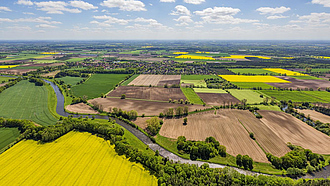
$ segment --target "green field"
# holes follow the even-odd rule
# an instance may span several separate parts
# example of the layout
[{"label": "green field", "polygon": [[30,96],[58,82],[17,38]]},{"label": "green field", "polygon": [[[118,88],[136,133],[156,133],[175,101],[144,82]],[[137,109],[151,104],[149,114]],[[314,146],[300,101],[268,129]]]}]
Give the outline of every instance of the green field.
[{"label": "green field", "polygon": [[206,89],[207,86],[205,81],[203,80],[181,80],[181,83],[189,84],[193,84],[194,86],[205,87]]},{"label": "green field", "polygon": [[120,85],[126,86],[141,74],[136,74],[134,75],[127,80]]},{"label": "green field", "polygon": [[0,85],[4,80],[6,82],[10,80],[11,79],[16,79],[12,77],[6,77],[0,76]]},{"label": "green field", "polygon": [[304,91],[304,93],[312,96],[315,97],[319,98],[327,102],[330,102],[330,93],[326,91]]},{"label": "green field", "polygon": [[269,105],[256,105],[256,108],[257,106],[260,110],[264,110],[277,111],[281,111],[281,110],[278,106],[274,105],[275,106]]},{"label": "green field", "polygon": [[274,87],[272,86],[262,82],[233,82],[231,83],[241,88],[246,89],[258,88],[267,89],[271,89]]},{"label": "green field", "polygon": [[261,74],[274,75],[280,75],[277,73],[262,69],[246,68],[237,68],[233,69],[227,69],[237,74],[259,74],[257,75]]},{"label": "green field", "polygon": [[47,55],[33,54],[22,54],[24,53],[17,55],[12,55],[6,56],[8,57],[4,59],[0,59],[5,61],[18,60],[27,60],[34,59],[43,58],[51,55]]},{"label": "green field", "polygon": [[271,97],[275,97],[276,99],[280,101],[283,100],[288,101],[290,100],[294,102],[326,102],[326,101],[306,93],[307,91],[286,91],[268,90],[261,90],[259,91]]},{"label": "green field", "polygon": [[73,86],[71,89],[73,92],[75,96],[81,97],[85,95],[88,96],[88,99],[97,98],[95,97],[100,97],[102,93],[106,93],[113,89],[115,86],[117,84],[127,76],[127,74],[95,74],[84,83],[79,85]]},{"label": "green field", "polygon": [[216,89],[202,88],[194,88],[194,91],[197,93],[227,93],[225,90],[221,89]]},{"label": "green field", "polygon": [[263,101],[263,100],[264,99],[259,96],[261,95],[251,90],[242,90],[232,89],[228,89],[228,90],[232,96],[236,97],[239,100],[247,99],[247,103],[250,104],[257,104]]},{"label": "green field", "polygon": [[311,70],[313,71],[311,72],[330,72],[330,69],[328,68],[316,68]]},{"label": "green field", "polygon": [[52,114],[49,107],[48,98],[48,90],[46,86],[37,86],[33,83],[31,83],[25,80],[18,83],[14,86],[7,89],[0,94],[0,117],[18,119],[28,119],[33,121],[41,125],[51,125],[56,124],[57,120]]},{"label": "green field", "polygon": [[71,62],[75,62],[82,61],[87,58],[72,58],[64,61]]},{"label": "green field", "polygon": [[206,78],[219,78],[218,76],[212,75],[181,75],[181,80],[204,80]]},{"label": "green field", "polygon": [[196,94],[192,88],[185,88],[181,87],[181,89],[184,94],[189,101],[191,103],[195,104],[199,104],[203,105],[204,103],[202,99]]},{"label": "green field", "polygon": [[64,81],[65,84],[75,85],[82,80],[84,79],[80,77],[76,77],[66,76],[67,77],[57,78],[57,80],[61,80]]},{"label": "green field", "polygon": [[289,76],[292,77],[296,79],[300,79],[311,80],[323,80],[325,79],[315,77],[313,76]]},{"label": "green field", "polygon": [[19,130],[16,128],[0,128],[0,151],[5,147],[16,140],[16,139],[20,134]]}]

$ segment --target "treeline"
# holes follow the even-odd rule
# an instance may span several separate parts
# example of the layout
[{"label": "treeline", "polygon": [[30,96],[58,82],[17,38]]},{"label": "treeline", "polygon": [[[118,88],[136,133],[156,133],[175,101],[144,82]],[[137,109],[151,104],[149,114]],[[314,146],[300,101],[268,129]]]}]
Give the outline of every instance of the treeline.
[{"label": "treeline", "polygon": [[304,174],[304,169],[305,169],[310,173],[315,171],[316,170],[321,170],[324,164],[325,164],[325,160],[323,156],[312,152],[311,150],[307,149],[303,149],[302,147],[293,145],[289,143],[288,146],[292,151],[288,152],[288,153],[281,157],[277,157],[269,153],[265,154],[268,159],[276,169],[283,169],[287,170],[287,174],[293,176],[301,175]]},{"label": "treeline", "polygon": [[185,107],[170,108],[166,109],[161,113],[159,115],[160,118],[166,117],[169,118],[178,117],[187,116],[189,114],[189,110],[188,106],[183,106]]},{"label": "treeline", "polygon": [[76,77],[84,77],[82,78],[88,77],[88,74],[81,73],[80,71],[72,70],[64,70],[66,71],[62,71],[56,74],[55,77],[55,78],[59,78],[67,76]]},{"label": "treeline", "polygon": [[13,86],[19,82],[24,79],[25,79],[27,78],[23,78],[19,77],[19,78],[14,79],[16,80],[10,80],[10,82],[5,85],[0,87],[0,93],[4,91],[6,89]]},{"label": "treeline", "polygon": [[43,80],[37,78],[31,77],[29,80],[29,82],[33,83],[37,86],[42,86],[46,84]]},{"label": "treeline", "polygon": [[238,167],[242,167],[243,166],[245,170],[249,170],[248,169],[252,170],[253,168],[253,159],[247,155],[243,155],[243,156],[240,154],[239,153],[236,157],[236,163]]},{"label": "treeline", "polygon": [[181,154],[186,153],[190,155],[190,159],[193,160],[200,159],[207,160],[214,157],[219,155],[223,157],[226,157],[226,147],[222,145],[213,137],[209,137],[204,140],[206,141],[192,141],[188,140],[183,136],[179,136],[177,142],[177,148]]}]

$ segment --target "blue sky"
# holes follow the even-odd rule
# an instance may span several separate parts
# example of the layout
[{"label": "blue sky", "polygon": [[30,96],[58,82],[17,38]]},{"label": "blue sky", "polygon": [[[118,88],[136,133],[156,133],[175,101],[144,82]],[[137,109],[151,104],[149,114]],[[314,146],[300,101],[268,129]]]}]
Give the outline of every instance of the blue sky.
[{"label": "blue sky", "polygon": [[185,39],[245,40],[330,40],[330,0],[200,0],[67,0],[57,1],[35,0],[0,0],[0,40],[108,40],[131,39]]}]

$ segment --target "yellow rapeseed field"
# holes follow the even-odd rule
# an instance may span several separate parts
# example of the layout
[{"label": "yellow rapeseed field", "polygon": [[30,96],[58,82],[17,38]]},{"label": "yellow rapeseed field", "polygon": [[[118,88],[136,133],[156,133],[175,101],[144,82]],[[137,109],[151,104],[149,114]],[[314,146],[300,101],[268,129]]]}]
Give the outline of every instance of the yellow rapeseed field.
[{"label": "yellow rapeseed field", "polygon": [[178,54],[176,55],[183,54],[188,54],[190,52],[175,52],[172,54]]},{"label": "yellow rapeseed field", "polygon": [[122,156],[119,156],[115,151],[113,145],[103,139],[89,133],[70,132],[54,142],[42,144],[32,140],[22,141],[0,155],[0,181],[1,185],[117,185],[157,185],[157,181],[156,177],[150,175],[140,164],[132,163]]},{"label": "yellow rapeseed field", "polygon": [[246,59],[246,57],[254,57],[264,59],[271,59],[271,57],[261,56],[247,55],[230,55],[230,57],[223,57],[223,58],[238,59]]},{"label": "yellow rapeseed field", "polygon": [[39,54],[48,55],[52,55],[59,54],[59,52],[42,52]]},{"label": "yellow rapeseed field", "polygon": [[197,51],[199,52],[195,52],[199,54],[204,53],[209,54],[211,52],[203,52]]},{"label": "yellow rapeseed field", "polygon": [[330,57],[326,56],[311,56],[318,59],[330,59]]},{"label": "yellow rapeseed field", "polygon": [[264,68],[264,70],[268,70],[269,71],[278,73],[282,74],[286,74],[288,76],[308,76],[308,75],[297,72],[292,71],[279,68]]},{"label": "yellow rapeseed field", "polygon": [[210,57],[201,56],[189,55],[181,55],[174,58],[183,59],[194,59],[209,60],[216,60],[214,58]]},{"label": "yellow rapeseed field", "polygon": [[288,81],[272,76],[256,76],[238,75],[218,75],[222,78],[228,81],[233,82],[257,82],[274,83],[290,83],[292,82]]},{"label": "yellow rapeseed field", "polygon": [[0,68],[13,68],[18,66],[20,65],[0,65]]}]

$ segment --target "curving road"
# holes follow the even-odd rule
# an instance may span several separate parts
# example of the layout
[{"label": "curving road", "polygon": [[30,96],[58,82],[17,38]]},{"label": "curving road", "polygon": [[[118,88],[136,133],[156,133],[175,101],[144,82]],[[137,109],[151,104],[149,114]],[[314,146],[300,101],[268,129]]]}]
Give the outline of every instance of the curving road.
[{"label": "curving road", "polygon": [[[143,133],[137,129],[118,119],[117,118],[113,118],[116,122],[134,135],[145,144],[147,145],[154,151],[158,150],[160,155],[163,157],[167,157],[169,160],[173,160],[174,162],[178,162],[192,164],[196,164],[199,166],[205,163],[210,164],[208,165],[212,168],[223,168],[227,166],[218,164],[199,161],[195,161],[182,158],[175,154],[165,149],[159,145],[155,143],[154,143]],[[66,117],[70,115],[73,115],[73,117],[79,117],[81,116],[86,117],[91,117],[91,115],[75,115],[68,113],[64,110],[64,97],[61,92],[57,86],[57,85],[52,82],[45,80],[44,81],[50,84],[53,88],[55,92],[57,97],[57,101],[56,112],[60,115]],[[323,171],[317,172],[315,174],[311,175],[307,175],[302,178],[326,178],[330,176],[330,167],[328,166],[329,167],[325,167]],[[263,173],[259,173],[245,170],[234,167],[231,167],[240,173],[243,174],[251,174],[249,175],[257,174],[261,174]],[[104,119],[108,120],[108,116],[94,115],[96,119]],[[262,175],[266,175],[268,174],[264,174]]]}]

